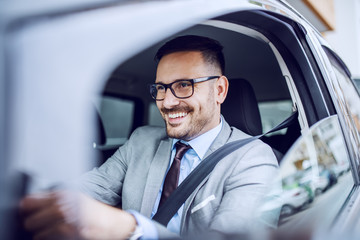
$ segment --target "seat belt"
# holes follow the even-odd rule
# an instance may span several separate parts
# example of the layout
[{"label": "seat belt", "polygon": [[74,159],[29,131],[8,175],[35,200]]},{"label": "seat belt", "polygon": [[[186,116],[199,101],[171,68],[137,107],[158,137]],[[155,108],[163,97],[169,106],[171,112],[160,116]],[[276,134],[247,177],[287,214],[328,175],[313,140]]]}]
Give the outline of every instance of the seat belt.
[{"label": "seat belt", "polygon": [[218,149],[212,153],[201,162],[184,180],[174,191],[153,217],[153,221],[154,220],[163,225],[166,226],[170,220],[184,203],[190,195],[198,186],[211,172],[219,161],[234,151],[247,144],[269,133],[277,131],[287,127],[293,123],[297,119],[298,115],[298,111],[296,109],[289,117],[272,129],[264,134],[244,139],[237,140],[226,144]]}]

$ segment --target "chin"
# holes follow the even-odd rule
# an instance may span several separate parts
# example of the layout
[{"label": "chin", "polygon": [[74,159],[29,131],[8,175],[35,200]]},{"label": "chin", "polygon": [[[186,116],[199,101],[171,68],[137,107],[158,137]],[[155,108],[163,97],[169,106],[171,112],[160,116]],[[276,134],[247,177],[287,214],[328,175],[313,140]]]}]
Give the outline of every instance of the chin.
[{"label": "chin", "polygon": [[183,135],[178,132],[173,130],[168,130],[167,128],[167,133],[168,137],[172,138],[183,139],[181,138],[182,136]]},{"label": "chin", "polygon": [[180,129],[176,129],[173,127],[167,127],[166,129],[168,137],[173,138],[179,139],[186,140],[187,135],[188,134]]}]

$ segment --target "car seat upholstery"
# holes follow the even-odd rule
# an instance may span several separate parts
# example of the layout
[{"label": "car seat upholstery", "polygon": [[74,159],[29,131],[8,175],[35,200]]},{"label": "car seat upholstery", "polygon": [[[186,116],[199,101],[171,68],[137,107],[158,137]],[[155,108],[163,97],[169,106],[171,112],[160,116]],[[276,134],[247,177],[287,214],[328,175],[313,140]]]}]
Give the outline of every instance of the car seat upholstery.
[{"label": "car seat upholstery", "polygon": [[229,79],[229,88],[227,97],[225,101],[221,107],[221,111],[226,120],[230,125],[235,127],[243,131],[248,134],[253,136],[262,134],[262,126],[259,108],[258,105],[254,90],[248,81],[244,79]]},{"label": "car seat upholstery", "polygon": [[[252,86],[247,80],[243,79],[229,79],[229,88],[227,97],[225,101],[221,107],[221,111],[224,117],[229,124],[237,128],[250,135],[254,136],[262,134],[263,131],[260,113],[255,93]],[[271,146],[276,157],[280,161],[283,155],[283,154],[276,149],[272,146]]]}]

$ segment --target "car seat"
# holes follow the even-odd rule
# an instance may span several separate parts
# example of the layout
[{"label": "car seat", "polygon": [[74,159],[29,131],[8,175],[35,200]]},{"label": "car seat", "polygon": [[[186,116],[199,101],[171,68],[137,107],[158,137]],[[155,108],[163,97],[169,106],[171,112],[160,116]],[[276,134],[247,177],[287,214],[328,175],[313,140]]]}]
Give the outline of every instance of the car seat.
[{"label": "car seat", "polygon": [[262,126],[260,113],[255,93],[252,87],[248,81],[244,79],[229,79],[229,88],[227,97],[225,101],[221,107],[221,111],[226,120],[230,125],[235,127],[239,129],[248,134],[253,136],[262,134]]},{"label": "car seat", "polygon": [[[222,114],[229,125],[235,127],[248,134],[254,136],[259,135],[263,133],[263,131],[260,113],[257,100],[252,86],[247,80],[243,79],[229,79],[229,88],[227,97],[224,103],[222,104],[221,109]],[[271,146],[276,157],[280,161],[283,155],[283,154],[276,149],[272,146]]]}]

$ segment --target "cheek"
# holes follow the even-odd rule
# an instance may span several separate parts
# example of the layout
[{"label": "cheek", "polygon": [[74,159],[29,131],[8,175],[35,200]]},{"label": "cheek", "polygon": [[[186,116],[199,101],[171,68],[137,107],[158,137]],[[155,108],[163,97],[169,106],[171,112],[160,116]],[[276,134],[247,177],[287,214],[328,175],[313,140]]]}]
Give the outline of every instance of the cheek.
[{"label": "cheek", "polygon": [[212,102],[210,102],[210,99],[204,98],[198,100],[192,104],[191,105],[196,115],[198,114],[201,115],[206,114],[211,108]]},{"label": "cheek", "polygon": [[160,111],[160,110],[162,106],[161,102],[160,101],[156,101],[156,105],[158,110]]}]

